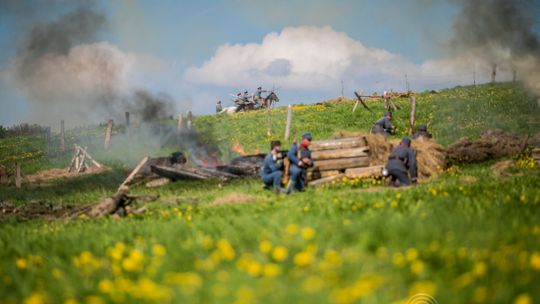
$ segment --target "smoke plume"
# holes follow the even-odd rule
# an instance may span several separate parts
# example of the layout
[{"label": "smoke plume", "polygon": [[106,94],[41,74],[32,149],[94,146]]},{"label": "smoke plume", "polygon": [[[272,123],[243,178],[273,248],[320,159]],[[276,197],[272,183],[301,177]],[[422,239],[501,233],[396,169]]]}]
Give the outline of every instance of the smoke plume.
[{"label": "smoke plume", "polygon": [[512,1],[500,0],[490,0],[476,1],[458,0],[461,10],[454,23],[454,36],[451,41],[451,46],[458,51],[472,52],[476,57],[486,59],[489,64],[498,66],[504,69],[516,71],[519,79],[524,80],[522,81],[540,97],[540,47],[540,40],[535,29],[539,21],[540,6],[538,0],[516,0]]},{"label": "smoke plume", "polygon": [[[29,102],[32,122],[55,125],[61,120],[65,120],[68,125],[79,125],[83,123],[95,123],[111,118],[122,118],[125,111],[130,111],[135,117],[139,116],[143,121],[164,117],[166,111],[172,111],[174,103],[171,98],[163,94],[153,96],[148,88],[132,92],[132,86],[130,79],[137,65],[144,61],[134,54],[125,53],[115,46],[102,40],[102,35],[107,26],[107,19],[99,9],[82,1],[62,16],[52,21],[27,20],[25,26],[21,29],[23,36],[16,57],[11,64],[9,74],[12,81]],[[34,18],[35,13],[27,7],[23,10],[19,9],[20,18]]]}]

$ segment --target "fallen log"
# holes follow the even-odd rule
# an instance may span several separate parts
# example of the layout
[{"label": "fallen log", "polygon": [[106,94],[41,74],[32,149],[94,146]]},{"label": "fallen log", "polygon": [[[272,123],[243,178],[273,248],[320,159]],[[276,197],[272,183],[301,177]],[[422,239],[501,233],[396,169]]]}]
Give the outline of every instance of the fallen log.
[{"label": "fallen log", "polygon": [[335,159],[319,161],[314,161],[314,169],[317,169],[321,171],[330,170],[338,170],[350,168],[365,167],[369,166],[369,159],[366,155],[366,157],[359,157],[349,158]]},{"label": "fallen log", "polygon": [[321,160],[336,159],[344,158],[359,157],[367,157],[369,153],[369,147],[362,147],[358,148],[341,149],[333,150],[321,150],[312,152],[312,159],[315,161]]},{"label": "fallen log", "polygon": [[369,167],[354,168],[346,169],[345,172],[345,176],[348,178],[361,178],[377,176],[381,176],[382,174],[382,170],[385,166],[373,166]]},{"label": "fallen log", "polygon": [[308,183],[308,186],[312,186],[315,187],[324,185],[340,179],[346,176],[344,175],[346,174],[339,174],[337,175],[328,177],[315,180]]},{"label": "fallen log", "polygon": [[185,165],[178,165],[169,167],[165,166],[151,166],[151,171],[163,177],[166,177],[174,181],[177,180],[194,179],[198,180],[217,179],[225,181],[239,176],[228,172],[211,169],[190,167]]},{"label": "fallen log", "polygon": [[331,140],[313,141],[310,146],[310,151],[314,152],[324,150],[333,150],[354,148],[367,147],[368,145],[365,137],[347,137],[345,138],[335,139]]}]

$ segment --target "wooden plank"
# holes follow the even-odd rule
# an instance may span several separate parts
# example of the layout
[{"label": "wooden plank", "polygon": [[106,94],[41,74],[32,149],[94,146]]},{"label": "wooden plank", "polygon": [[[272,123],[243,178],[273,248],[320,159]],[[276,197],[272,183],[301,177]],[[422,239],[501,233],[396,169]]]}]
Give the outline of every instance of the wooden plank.
[{"label": "wooden plank", "polygon": [[83,148],[77,145],[76,146],[86,157],[87,158],[91,160],[91,161],[96,167],[101,168],[102,166],[101,164],[96,161],[91,157],[87,151],[87,147]]},{"label": "wooden plank", "polygon": [[317,169],[321,171],[330,170],[338,170],[350,168],[365,167],[369,166],[369,157],[356,157],[354,158],[349,158],[335,159],[319,161],[314,161],[314,169]]},{"label": "wooden plank", "polygon": [[321,160],[335,159],[344,158],[361,157],[365,157],[369,156],[369,147],[362,147],[358,148],[341,149],[333,150],[321,150],[312,152],[312,158],[314,161]]},{"label": "wooden plank", "polygon": [[346,175],[344,174],[337,174],[339,175],[331,176],[315,180],[308,183],[309,186],[311,186],[315,187],[324,185],[340,179],[344,177]]},{"label": "wooden plank", "polygon": [[308,170],[307,173],[307,180],[310,181],[314,180],[331,176],[334,176],[340,174],[340,171],[338,170],[318,171],[320,170]]},{"label": "wooden plank", "polygon": [[358,137],[350,137],[330,140],[314,141],[311,143],[310,148],[311,151],[329,150],[346,149],[351,148],[366,147],[368,146],[367,141],[365,137],[361,137],[357,136]]},{"label": "wooden plank", "polygon": [[361,178],[375,176],[379,176],[382,174],[382,170],[384,166],[372,166],[370,167],[351,168],[345,170],[345,174],[347,178]]},{"label": "wooden plank", "polygon": [[123,187],[128,185],[133,179],[136,175],[142,168],[146,163],[149,159],[148,155],[147,157],[146,155],[135,168],[124,181],[120,186],[118,191],[120,191]]}]

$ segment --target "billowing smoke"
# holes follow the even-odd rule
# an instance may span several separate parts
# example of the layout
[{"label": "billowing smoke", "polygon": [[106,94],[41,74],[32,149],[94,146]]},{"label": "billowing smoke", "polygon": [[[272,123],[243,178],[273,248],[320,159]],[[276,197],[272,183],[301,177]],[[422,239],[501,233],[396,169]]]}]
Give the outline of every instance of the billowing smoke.
[{"label": "billowing smoke", "polygon": [[[143,121],[165,117],[168,110],[170,115],[174,107],[172,98],[163,94],[152,96],[150,87],[132,92],[133,86],[130,82],[135,67],[144,60],[133,54],[126,53],[110,43],[102,41],[102,35],[107,26],[107,20],[101,11],[87,2],[81,2],[64,15],[52,21],[26,20],[27,25],[21,28],[23,36],[16,58],[12,62],[9,74],[12,81],[29,102],[32,122],[57,125],[59,120],[65,120],[68,125],[101,122],[109,118],[122,118],[125,111],[130,111],[135,118],[140,117]],[[34,14],[30,8],[26,7],[19,17],[32,19]]]},{"label": "billowing smoke", "polygon": [[173,109],[173,102],[172,97],[165,93],[153,94],[143,90],[138,90],[134,92],[133,100],[133,104],[130,106],[132,110],[140,115],[143,122],[149,122],[158,120],[163,119],[167,117],[172,113]]},{"label": "billowing smoke", "polygon": [[454,36],[451,41],[451,45],[458,51],[472,52],[475,56],[486,59],[490,65],[496,65],[500,68],[517,72],[517,76],[540,97],[540,40],[535,29],[539,22],[540,4],[537,0],[486,0],[478,1],[458,0],[461,10],[454,23]]}]

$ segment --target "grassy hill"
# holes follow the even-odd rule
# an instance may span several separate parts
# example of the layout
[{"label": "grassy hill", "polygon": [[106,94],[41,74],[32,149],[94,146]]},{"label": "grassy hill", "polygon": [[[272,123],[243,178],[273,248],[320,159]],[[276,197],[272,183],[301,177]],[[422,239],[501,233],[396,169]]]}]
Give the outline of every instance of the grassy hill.
[{"label": "grassy hill", "polygon": [[[521,156],[504,174],[491,169],[492,163],[448,169],[437,179],[406,189],[389,189],[371,181],[348,180],[323,189],[312,189],[289,196],[277,196],[264,190],[257,180],[240,180],[225,184],[214,182],[175,182],[159,188],[132,187],[131,194],[160,194],[158,202],[147,203],[148,213],[121,219],[106,218],[95,220],[35,220],[20,222],[13,218],[0,218],[0,296],[3,303],[277,303],[405,303],[417,293],[431,294],[439,303],[534,303],[540,301],[540,219],[540,169],[527,157]],[[528,122],[538,121],[539,109],[536,100],[511,83],[444,90],[437,94],[423,93],[418,96],[417,122],[428,124],[440,142],[447,144],[462,136],[476,137],[485,129],[498,127],[520,134],[536,132],[540,126]],[[102,148],[103,127],[68,131],[68,145],[83,142],[97,159],[111,166],[112,170],[101,174],[56,180],[39,187],[24,185],[22,189],[0,186],[0,201],[21,205],[43,202],[58,206],[85,204],[111,195],[126,175],[126,167],[144,153],[167,154],[172,147],[161,148],[149,143],[142,143],[129,151],[119,149],[124,142],[118,141],[110,152]],[[316,138],[329,138],[338,130],[367,131],[382,112],[383,102],[371,101],[372,113],[360,108],[352,113],[352,102],[294,106],[293,128],[295,132],[311,131]],[[219,146],[227,158],[231,143],[238,141],[249,152],[267,150],[266,123],[265,113],[253,112],[229,116],[203,116],[195,118],[194,124],[206,140]],[[0,139],[0,163],[20,159],[27,174],[45,168],[66,166],[70,155],[46,150],[45,137],[37,136]],[[273,130],[278,138],[283,135],[286,109],[278,108],[272,111]],[[395,117],[400,133],[404,132],[409,110],[407,99],[397,101],[402,108]],[[120,125],[115,131],[118,139],[123,131]]]}]

